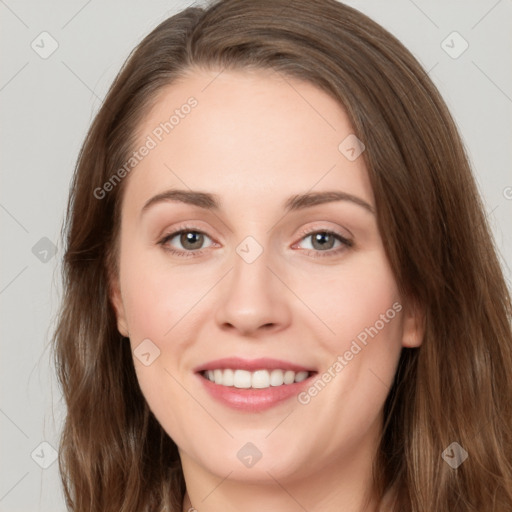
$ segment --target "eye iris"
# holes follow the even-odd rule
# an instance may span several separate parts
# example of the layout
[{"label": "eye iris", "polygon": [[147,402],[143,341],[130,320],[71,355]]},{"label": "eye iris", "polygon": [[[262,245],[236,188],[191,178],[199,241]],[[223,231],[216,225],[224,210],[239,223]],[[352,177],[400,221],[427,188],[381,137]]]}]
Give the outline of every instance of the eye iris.
[{"label": "eye iris", "polygon": [[[316,249],[328,249],[332,248],[334,242],[334,238],[331,233],[321,232],[313,235],[313,247]],[[331,243],[325,243],[326,238],[330,238],[329,237],[331,238]],[[317,248],[316,244],[318,243],[320,244]]]},{"label": "eye iris", "polygon": [[[196,232],[185,232],[181,234],[180,241],[183,247],[193,250],[199,248],[202,244],[203,240],[203,234]],[[192,244],[191,248],[188,244]],[[196,247],[197,244],[199,247]]]}]

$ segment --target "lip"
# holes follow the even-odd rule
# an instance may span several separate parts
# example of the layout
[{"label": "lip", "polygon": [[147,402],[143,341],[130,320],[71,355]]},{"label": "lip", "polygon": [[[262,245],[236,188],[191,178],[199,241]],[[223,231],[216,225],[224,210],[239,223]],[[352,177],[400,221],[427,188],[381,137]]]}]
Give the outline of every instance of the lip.
[{"label": "lip", "polygon": [[[278,405],[296,396],[303,389],[309,385],[318,372],[313,369],[287,361],[267,358],[262,358],[249,360],[237,358],[223,358],[201,365],[194,370],[207,393],[218,402],[232,409],[248,412],[262,412]],[[224,369],[228,368],[233,370],[240,369],[250,371],[262,369],[274,370],[272,369],[291,370],[296,372],[303,371],[308,371],[311,375],[301,382],[260,389],[228,387],[216,384],[204,377],[202,373],[207,370]]]},{"label": "lip", "polygon": [[270,358],[245,359],[234,357],[218,359],[196,367],[193,371],[199,373],[206,370],[225,369],[240,369],[250,371],[254,371],[262,369],[267,369],[272,370],[276,369],[287,370],[291,370],[297,372],[301,371],[316,372],[316,369],[307,367],[287,361]]},{"label": "lip", "polygon": [[298,395],[304,387],[309,386],[316,373],[311,375],[302,382],[261,389],[243,389],[232,387],[228,387],[216,384],[208,380],[200,374],[197,375],[208,393],[213,398],[224,405],[234,409],[249,412],[262,412],[280,404]]}]

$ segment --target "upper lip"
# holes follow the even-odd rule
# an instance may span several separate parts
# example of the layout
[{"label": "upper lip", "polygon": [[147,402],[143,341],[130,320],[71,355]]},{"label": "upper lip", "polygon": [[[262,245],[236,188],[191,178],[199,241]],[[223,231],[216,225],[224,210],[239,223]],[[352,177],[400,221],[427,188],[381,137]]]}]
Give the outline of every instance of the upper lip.
[{"label": "upper lip", "polygon": [[292,362],[270,358],[245,359],[233,357],[214,360],[206,363],[199,366],[194,369],[195,372],[202,372],[207,370],[224,369],[240,369],[250,371],[254,371],[262,369],[267,369],[272,370],[274,369],[289,370],[297,372],[302,371],[314,372],[315,370]]}]

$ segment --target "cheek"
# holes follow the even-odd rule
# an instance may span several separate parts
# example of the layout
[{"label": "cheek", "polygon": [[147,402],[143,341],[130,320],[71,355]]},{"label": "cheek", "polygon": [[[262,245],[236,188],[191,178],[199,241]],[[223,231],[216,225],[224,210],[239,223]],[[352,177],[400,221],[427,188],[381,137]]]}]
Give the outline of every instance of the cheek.
[{"label": "cheek", "polygon": [[159,261],[148,258],[144,251],[138,251],[133,250],[127,257],[121,269],[121,280],[124,304],[131,336],[135,342],[138,337],[154,339],[157,344],[166,337],[177,323],[183,318],[204,292],[205,286],[191,279],[190,273],[182,272],[177,268],[173,269],[163,268]]},{"label": "cheek", "polygon": [[315,414],[322,414],[322,399],[316,399],[320,394],[329,402],[342,403],[356,416],[360,424],[368,424],[382,405],[393,381],[402,346],[403,321],[401,300],[392,271],[381,250],[367,253],[364,257],[354,258],[353,265],[348,265],[323,283],[322,289],[313,292],[312,282],[305,286],[302,293],[310,299],[309,305],[328,328],[324,328],[325,335],[317,338],[327,356],[318,377],[326,383],[327,393],[321,383],[304,397],[304,401],[315,400]]},{"label": "cheek", "polygon": [[325,326],[324,342],[331,345],[331,352],[347,349],[350,342],[358,337],[364,342],[365,336],[369,337],[368,330],[375,332],[373,328],[377,329],[381,338],[396,342],[400,342],[401,322],[398,313],[401,309],[399,294],[393,274],[382,251],[377,250],[356,258],[350,263],[335,272],[319,286],[312,277],[306,282],[301,290],[302,296],[307,297],[308,304]]},{"label": "cheek", "polygon": [[167,364],[163,357],[159,357],[151,366],[144,366],[135,360],[135,368],[140,389],[149,407],[162,427],[172,439],[182,444],[183,440],[187,440],[190,428],[186,418],[201,417],[203,412],[180,383],[181,379],[174,369]]},{"label": "cheek", "polygon": [[338,449],[348,450],[358,445],[367,431],[376,421],[392,385],[401,351],[402,325],[402,307],[394,278],[387,266],[376,257],[372,265],[365,266],[365,270],[342,276],[329,283],[322,296],[317,295],[316,309],[335,334],[327,333],[318,339],[326,356],[319,372],[317,380],[299,396],[299,401],[304,407],[304,414],[316,420],[322,433],[325,453],[338,453]]}]

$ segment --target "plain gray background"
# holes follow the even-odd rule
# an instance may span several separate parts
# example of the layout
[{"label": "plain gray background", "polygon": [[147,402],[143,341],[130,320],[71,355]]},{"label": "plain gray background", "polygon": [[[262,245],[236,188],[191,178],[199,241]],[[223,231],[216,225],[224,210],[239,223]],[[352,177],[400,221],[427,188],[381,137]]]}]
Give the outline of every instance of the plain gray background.
[{"label": "plain gray background", "polygon": [[[49,343],[60,296],[60,259],[63,253],[60,235],[69,184],[79,148],[109,86],[131,49],[155,26],[169,16],[192,4],[192,0],[186,1],[57,0],[49,1],[0,0],[2,59],[0,79],[1,180],[0,215],[2,238],[0,289],[1,312],[0,483],[0,512],[65,511],[57,464],[53,460],[64,411],[50,359]],[[397,36],[417,57],[441,91],[459,127],[473,165],[501,257],[506,278],[510,284],[512,253],[512,149],[512,93],[511,42],[512,0],[353,0],[346,2],[364,12]],[[51,44],[59,46],[50,56]]]}]

